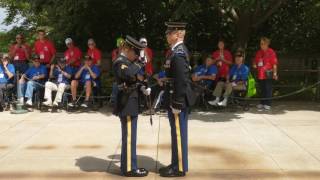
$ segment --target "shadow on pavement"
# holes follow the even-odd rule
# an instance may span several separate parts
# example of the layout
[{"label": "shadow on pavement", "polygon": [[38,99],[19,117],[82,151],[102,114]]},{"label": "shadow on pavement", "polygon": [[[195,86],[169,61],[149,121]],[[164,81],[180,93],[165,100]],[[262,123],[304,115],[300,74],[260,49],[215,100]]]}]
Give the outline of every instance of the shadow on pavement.
[{"label": "shadow on pavement", "polygon": [[[110,155],[107,157],[111,160],[107,160],[91,156],[87,156],[76,159],[76,161],[75,165],[79,167],[81,171],[88,172],[105,172],[113,175],[117,175],[120,176],[121,174],[119,164],[120,166],[120,156],[121,155],[118,154],[114,155]],[[160,167],[163,167],[164,165],[150,157],[146,156],[138,155],[137,158],[138,163],[138,167],[142,167],[145,168],[151,172],[156,173]]]}]

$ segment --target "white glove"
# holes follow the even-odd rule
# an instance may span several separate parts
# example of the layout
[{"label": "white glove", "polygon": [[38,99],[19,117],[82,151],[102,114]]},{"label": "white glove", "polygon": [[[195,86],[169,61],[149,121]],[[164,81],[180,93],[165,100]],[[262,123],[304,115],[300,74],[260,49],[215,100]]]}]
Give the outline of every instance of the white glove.
[{"label": "white glove", "polygon": [[176,109],[171,106],[172,112],[173,114],[177,114],[181,113],[181,110],[177,109]]},{"label": "white glove", "polygon": [[142,91],[144,95],[149,96],[151,93],[151,88],[147,88],[147,90],[145,86],[143,86],[139,89]]}]

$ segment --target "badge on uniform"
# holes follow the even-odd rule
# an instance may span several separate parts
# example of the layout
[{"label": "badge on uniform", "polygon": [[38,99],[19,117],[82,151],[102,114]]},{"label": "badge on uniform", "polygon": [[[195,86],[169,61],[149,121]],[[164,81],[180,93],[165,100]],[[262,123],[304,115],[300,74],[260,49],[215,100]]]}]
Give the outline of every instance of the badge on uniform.
[{"label": "badge on uniform", "polygon": [[126,69],[127,67],[128,69],[128,66],[124,64],[122,64],[121,67],[122,70]]}]

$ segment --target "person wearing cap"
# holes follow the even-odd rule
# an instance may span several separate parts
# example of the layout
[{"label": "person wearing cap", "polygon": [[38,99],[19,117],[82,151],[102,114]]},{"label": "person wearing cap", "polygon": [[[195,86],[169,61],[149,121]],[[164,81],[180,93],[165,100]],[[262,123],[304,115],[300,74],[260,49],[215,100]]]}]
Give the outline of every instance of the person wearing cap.
[{"label": "person wearing cap", "polygon": [[118,57],[113,63],[113,69],[115,77],[119,92],[118,93],[116,103],[114,107],[113,113],[119,117],[121,122],[122,137],[121,156],[121,172],[123,176],[132,177],[142,177],[148,175],[148,171],[143,168],[138,168],[137,161],[136,149],[137,137],[137,124],[139,109],[138,95],[140,89],[144,95],[149,96],[151,92],[151,89],[144,86],[137,85],[138,80],[137,79],[138,73],[142,67],[136,62],[140,51],[145,47],[140,42],[129,36],[127,36],[121,53]]},{"label": "person wearing cap", "polygon": [[111,54],[112,62],[116,60],[116,59],[121,53],[123,46],[125,42],[125,41],[122,37],[118,37],[120,38],[117,38],[116,43],[116,47],[118,48],[113,49]]},{"label": "person wearing cap", "polygon": [[275,52],[272,48],[269,47],[271,42],[270,38],[265,37],[260,38],[260,47],[261,49],[257,52],[253,62],[253,68],[257,70],[257,77],[259,82],[259,86],[261,90],[261,98],[268,98],[267,100],[262,100],[257,106],[258,110],[260,111],[264,110],[269,111],[271,110],[271,105],[272,101],[268,99],[272,98],[272,86],[273,80],[278,80],[278,73],[277,75],[278,67],[278,60],[277,56]]},{"label": "person wearing cap", "polygon": [[73,71],[72,75],[77,72],[77,71],[81,64],[81,60],[82,54],[81,50],[77,47],[75,46],[73,40],[71,38],[67,38],[65,41],[65,43],[68,49],[65,51],[64,55],[66,62],[67,66],[68,64],[70,68],[72,68]]},{"label": "person wearing cap", "polygon": [[[235,63],[231,68],[228,76],[227,77],[226,82],[220,81],[218,82],[214,91],[213,94],[216,98],[214,101],[211,101],[207,102],[211,105],[216,106],[221,106],[226,107],[227,105],[228,100],[233,90],[240,91],[245,91],[247,88],[247,82],[249,74],[249,68],[244,63],[244,52],[242,51],[237,51],[235,55]],[[222,96],[222,92],[224,89],[225,91],[223,95],[224,100],[220,102],[220,97]]]},{"label": "person wearing cap", "polygon": [[16,42],[10,46],[9,51],[9,55],[12,60],[13,60],[13,65],[15,66],[15,70],[22,74],[27,70],[29,66],[28,63],[28,59],[29,59],[31,54],[31,50],[30,46],[26,43],[23,35],[21,34],[17,34],[16,37]]},{"label": "person wearing cap", "polygon": [[145,46],[145,48],[144,49],[140,51],[140,55],[139,57],[140,61],[142,61],[146,64],[144,68],[144,70],[147,76],[152,76],[153,72],[153,63],[152,65],[153,57],[153,53],[152,49],[148,47],[148,43],[147,39],[143,37],[144,38],[140,38],[139,42]]},{"label": "person wearing cap", "polygon": [[8,54],[4,54],[1,59],[0,70],[0,112],[2,112],[4,108],[4,92],[14,87],[13,82],[14,84],[13,80],[15,75],[15,68],[13,64],[10,64],[9,60],[9,56]]},{"label": "person wearing cap", "polygon": [[40,59],[40,63],[44,65],[48,68],[50,68],[50,66],[53,62],[55,58],[56,54],[56,50],[54,45],[53,42],[46,38],[46,34],[45,30],[40,29],[37,31],[38,35],[38,40],[35,42],[34,47],[34,53],[38,55]]},{"label": "person wearing cap", "polygon": [[95,88],[99,88],[100,86],[100,82],[98,81],[99,75],[100,77],[101,72],[98,66],[93,63],[93,59],[89,56],[85,56],[85,61],[83,66],[79,68],[78,72],[75,74],[75,78],[71,83],[72,102],[67,105],[70,107],[75,107],[76,105],[77,90],[79,86],[80,84],[80,86],[85,88],[85,98],[84,102],[80,105],[83,108],[88,108],[89,106],[89,100],[92,93],[92,89]]},{"label": "person wearing cap", "polygon": [[184,39],[186,32],[186,23],[176,22],[166,22],[167,29],[166,34],[167,41],[171,48],[171,52],[165,63],[166,73],[167,78],[171,79],[166,85],[164,94],[165,104],[167,108],[169,121],[171,129],[171,145],[172,155],[171,164],[165,167],[159,169],[160,176],[167,177],[178,177],[185,176],[188,169],[188,115],[189,113],[188,108],[194,104],[195,100],[191,88],[189,57],[189,53],[184,43]]},{"label": "person wearing cap", "polygon": [[89,39],[88,42],[88,46],[87,55],[91,57],[93,61],[93,64],[99,66],[101,66],[102,54],[100,50],[96,47],[96,43],[95,43],[94,39]]},{"label": "person wearing cap", "polygon": [[32,59],[32,66],[28,68],[28,69],[22,76],[19,81],[18,92],[18,100],[20,104],[24,104],[24,98],[27,98],[26,105],[31,106],[32,106],[32,104],[33,92],[41,88],[41,84],[43,84],[45,79],[47,75],[47,70],[46,66],[41,64],[40,62],[41,62],[40,58],[38,55],[34,55]]},{"label": "person wearing cap", "polygon": [[[44,99],[47,101],[43,102],[43,105],[51,107],[51,106],[58,107],[62,100],[63,92],[64,94],[65,89],[70,88],[70,82],[73,71],[73,69],[67,64],[66,59],[62,58],[60,60],[59,58],[57,65],[53,64],[51,65],[50,70],[49,77],[50,81],[45,82],[45,88]],[[55,98],[55,99],[52,103],[52,91],[56,91],[57,92]]]},{"label": "person wearing cap", "polygon": [[213,87],[216,77],[218,70],[215,64],[213,59],[209,56],[207,57],[206,57],[203,64],[198,66],[194,69],[194,74],[193,72],[192,78],[193,82],[198,82],[199,84],[204,86],[204,88],[206,88],[210,89]]}]

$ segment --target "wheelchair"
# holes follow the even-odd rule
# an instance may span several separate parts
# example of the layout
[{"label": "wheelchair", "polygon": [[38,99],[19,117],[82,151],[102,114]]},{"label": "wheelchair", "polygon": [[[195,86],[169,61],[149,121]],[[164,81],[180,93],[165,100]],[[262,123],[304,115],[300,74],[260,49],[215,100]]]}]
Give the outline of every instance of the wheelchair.
[{"label": "wheelchair", "polygon": [[94,85],[92,88],[92,92],[90,97],[89,100],[89,108],[83,108],[79,105],[84,101],[85,93],[86,93],[85,86],[78,86],[78,92],[80,92],[81,93],[77,95],[76,103],[77,102],[75,107],[69,107],[68,105],[70,101],[70,98],[71,94],[70,96],[69,92],[66,98],[63,98],[64,104],[66,104],[66,111],[69,112],[74,112],[79,110],[82,111],[89,111],[91,110],[96,111],[103,107],[103,100],[102,98],[98,98],[99,95],[100,97],[102,93],[101,88],[101,86]]},{"label": "wheelchair", "polygon": [[9,111],[14,105],[16,100],[15,91],[15,87],[14,85],[10,83],[11,84],[7,84],[6,87],[3,92],[4,108],[3,106],[4,111]]},{"label": "wheelchair", "polygon": [[212,99],[212,88],[208,86],[203,83],[199,82],[198,83],[194,82],[193,84],[192,82],[192,89],[195,94],[196,98],[197,98],[196,101],[195,106],[200,108],[204,110],[209,110],[209,108],[208,99]]},{"label": "wheelchair", "polygon": [[230,101],[232,108],[236,109],[236,106],[240,106],[241,107],[243,111],[249,111],[250,109],[250,105],[248,101],[248,100],[245,99],[247,95],[247,90],[233,90],[232,95],[231,94],[230,99],[232,101]]}]

